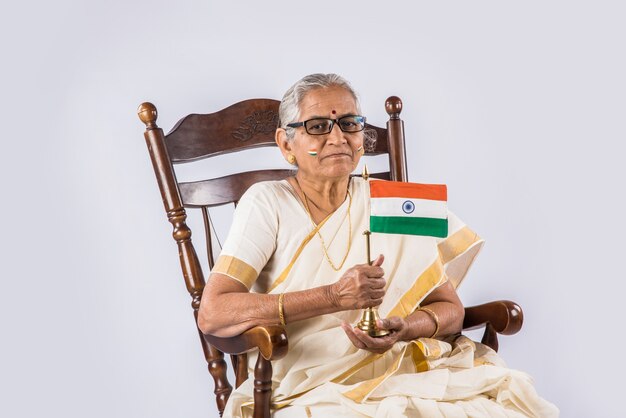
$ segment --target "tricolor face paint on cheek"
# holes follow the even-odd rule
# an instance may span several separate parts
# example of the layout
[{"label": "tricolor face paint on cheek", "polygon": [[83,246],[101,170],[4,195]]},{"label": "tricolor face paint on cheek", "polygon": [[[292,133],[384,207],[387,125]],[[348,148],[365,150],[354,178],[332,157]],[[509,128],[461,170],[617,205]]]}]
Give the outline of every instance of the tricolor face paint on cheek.
[{"label": "tricolor face paint on cheek", "polygon": [[318,152],[315,149],[311,149],[307,151],[308,154],[313,157],[317,156]]}]

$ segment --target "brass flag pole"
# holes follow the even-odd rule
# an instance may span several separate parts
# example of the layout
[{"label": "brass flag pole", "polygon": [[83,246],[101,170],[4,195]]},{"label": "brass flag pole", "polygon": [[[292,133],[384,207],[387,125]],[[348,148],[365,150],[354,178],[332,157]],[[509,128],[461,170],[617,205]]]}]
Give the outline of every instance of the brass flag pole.
[{"label": "brass flag pole", "polygon": [[[380,337],[388,335],[390,332],[384,329],[380,329],[377,325],[377,322],[380,318],[376,308],[371,307],[364,310],[360,321],[357,323],[356,327],[367,333],[370,337]],[[364,233],[366,240],[366,256],[368,265],[372,265],[370,243],[370,238],[371,232],[367,229]],[[369,175],[366,164],[364,165],[363,174],[363,179],[367,181],[369,177]]]}]

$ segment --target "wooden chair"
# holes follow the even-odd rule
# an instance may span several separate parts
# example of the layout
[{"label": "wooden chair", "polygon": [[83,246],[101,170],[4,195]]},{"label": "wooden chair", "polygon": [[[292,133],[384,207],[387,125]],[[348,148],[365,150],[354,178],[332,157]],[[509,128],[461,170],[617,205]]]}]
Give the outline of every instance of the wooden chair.
[{"label": "wooden chair", "polygon": [[[254,99],[237,103],[216,113],[202,115],[192,114],[182,118],[166,136],[157,125],[157,109],[152,103],[142,103],[137,114],[146,127],[145,137],[168,220],[173,225],[173,237],[177,244],[184,281],[191,297],[194,317],[196,322],[205,281],[200,262],[191,240],[192,233],[186,222],[186,209],[199,208],[204,222],[208,265],[211,269],[214,262],[209,207],[238,202],[243,193],[255,182],[266,180],[280,180],[294,173],[290,170],[266,170],[246,172],[196,182],[177,182],[173,164],[181,164],[256,147],[275,146],[274,134],[278,121],[278,101],[269,99]],[[226,338],[204,335],[198,330],[209,371],[214,380],[217,405],[221,416],[232,388],[227,379],[224,353],[230,354],[235,373],[237,387],[248,378],[246,352],[253,350],[260,350],[254,373],[254,418],[270,418],[272,361],[281,358],[287,353],[288,341],[285,329],[279,325],[253,328],[238,336]],[[386,129],[367,125],[377,132],[377,142],[366,147],[367,155],[388,154],[390,171],[383,173],[372,173],[373,177],[402,181],[407,180],[403,122],[400,118],[402,103],[398,97],[392,96],[384,103],[389,117]],[[482,342],[497,350],[498,346],[497,334],[514,334],[521,328],[523,317],[521,308],[511,301],[498,301],[465,309],[464,330],[485,326]]]}]

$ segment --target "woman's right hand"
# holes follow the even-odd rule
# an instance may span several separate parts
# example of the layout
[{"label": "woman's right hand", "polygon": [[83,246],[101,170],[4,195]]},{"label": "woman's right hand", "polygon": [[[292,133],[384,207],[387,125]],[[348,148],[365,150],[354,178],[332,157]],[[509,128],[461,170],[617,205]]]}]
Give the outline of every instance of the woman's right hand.
[{"label": "woman's right hand", "polygon": [[377,259],[370,265],[365,264],[357,265],[347,270],[339,280],[331,286],[331,293],[337,307],[342,310],[359,309],[381,305],[385,291],[386,280],[383,278],[384,270],[380,267],[384,260],[384,255],[379,255]]}]

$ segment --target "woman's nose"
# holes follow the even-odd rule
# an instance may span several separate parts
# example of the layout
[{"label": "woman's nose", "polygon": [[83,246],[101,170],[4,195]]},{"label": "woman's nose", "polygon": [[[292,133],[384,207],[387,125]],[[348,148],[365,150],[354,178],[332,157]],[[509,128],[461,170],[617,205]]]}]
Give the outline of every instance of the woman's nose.
[{"label": "woman's nose", "polygon": [[337,123],[334,123],[330,133],[327,134],[327,142],[334,143],[342,144],[347,142],[347,140],[344,135],[344,133],[340,128]]}]

